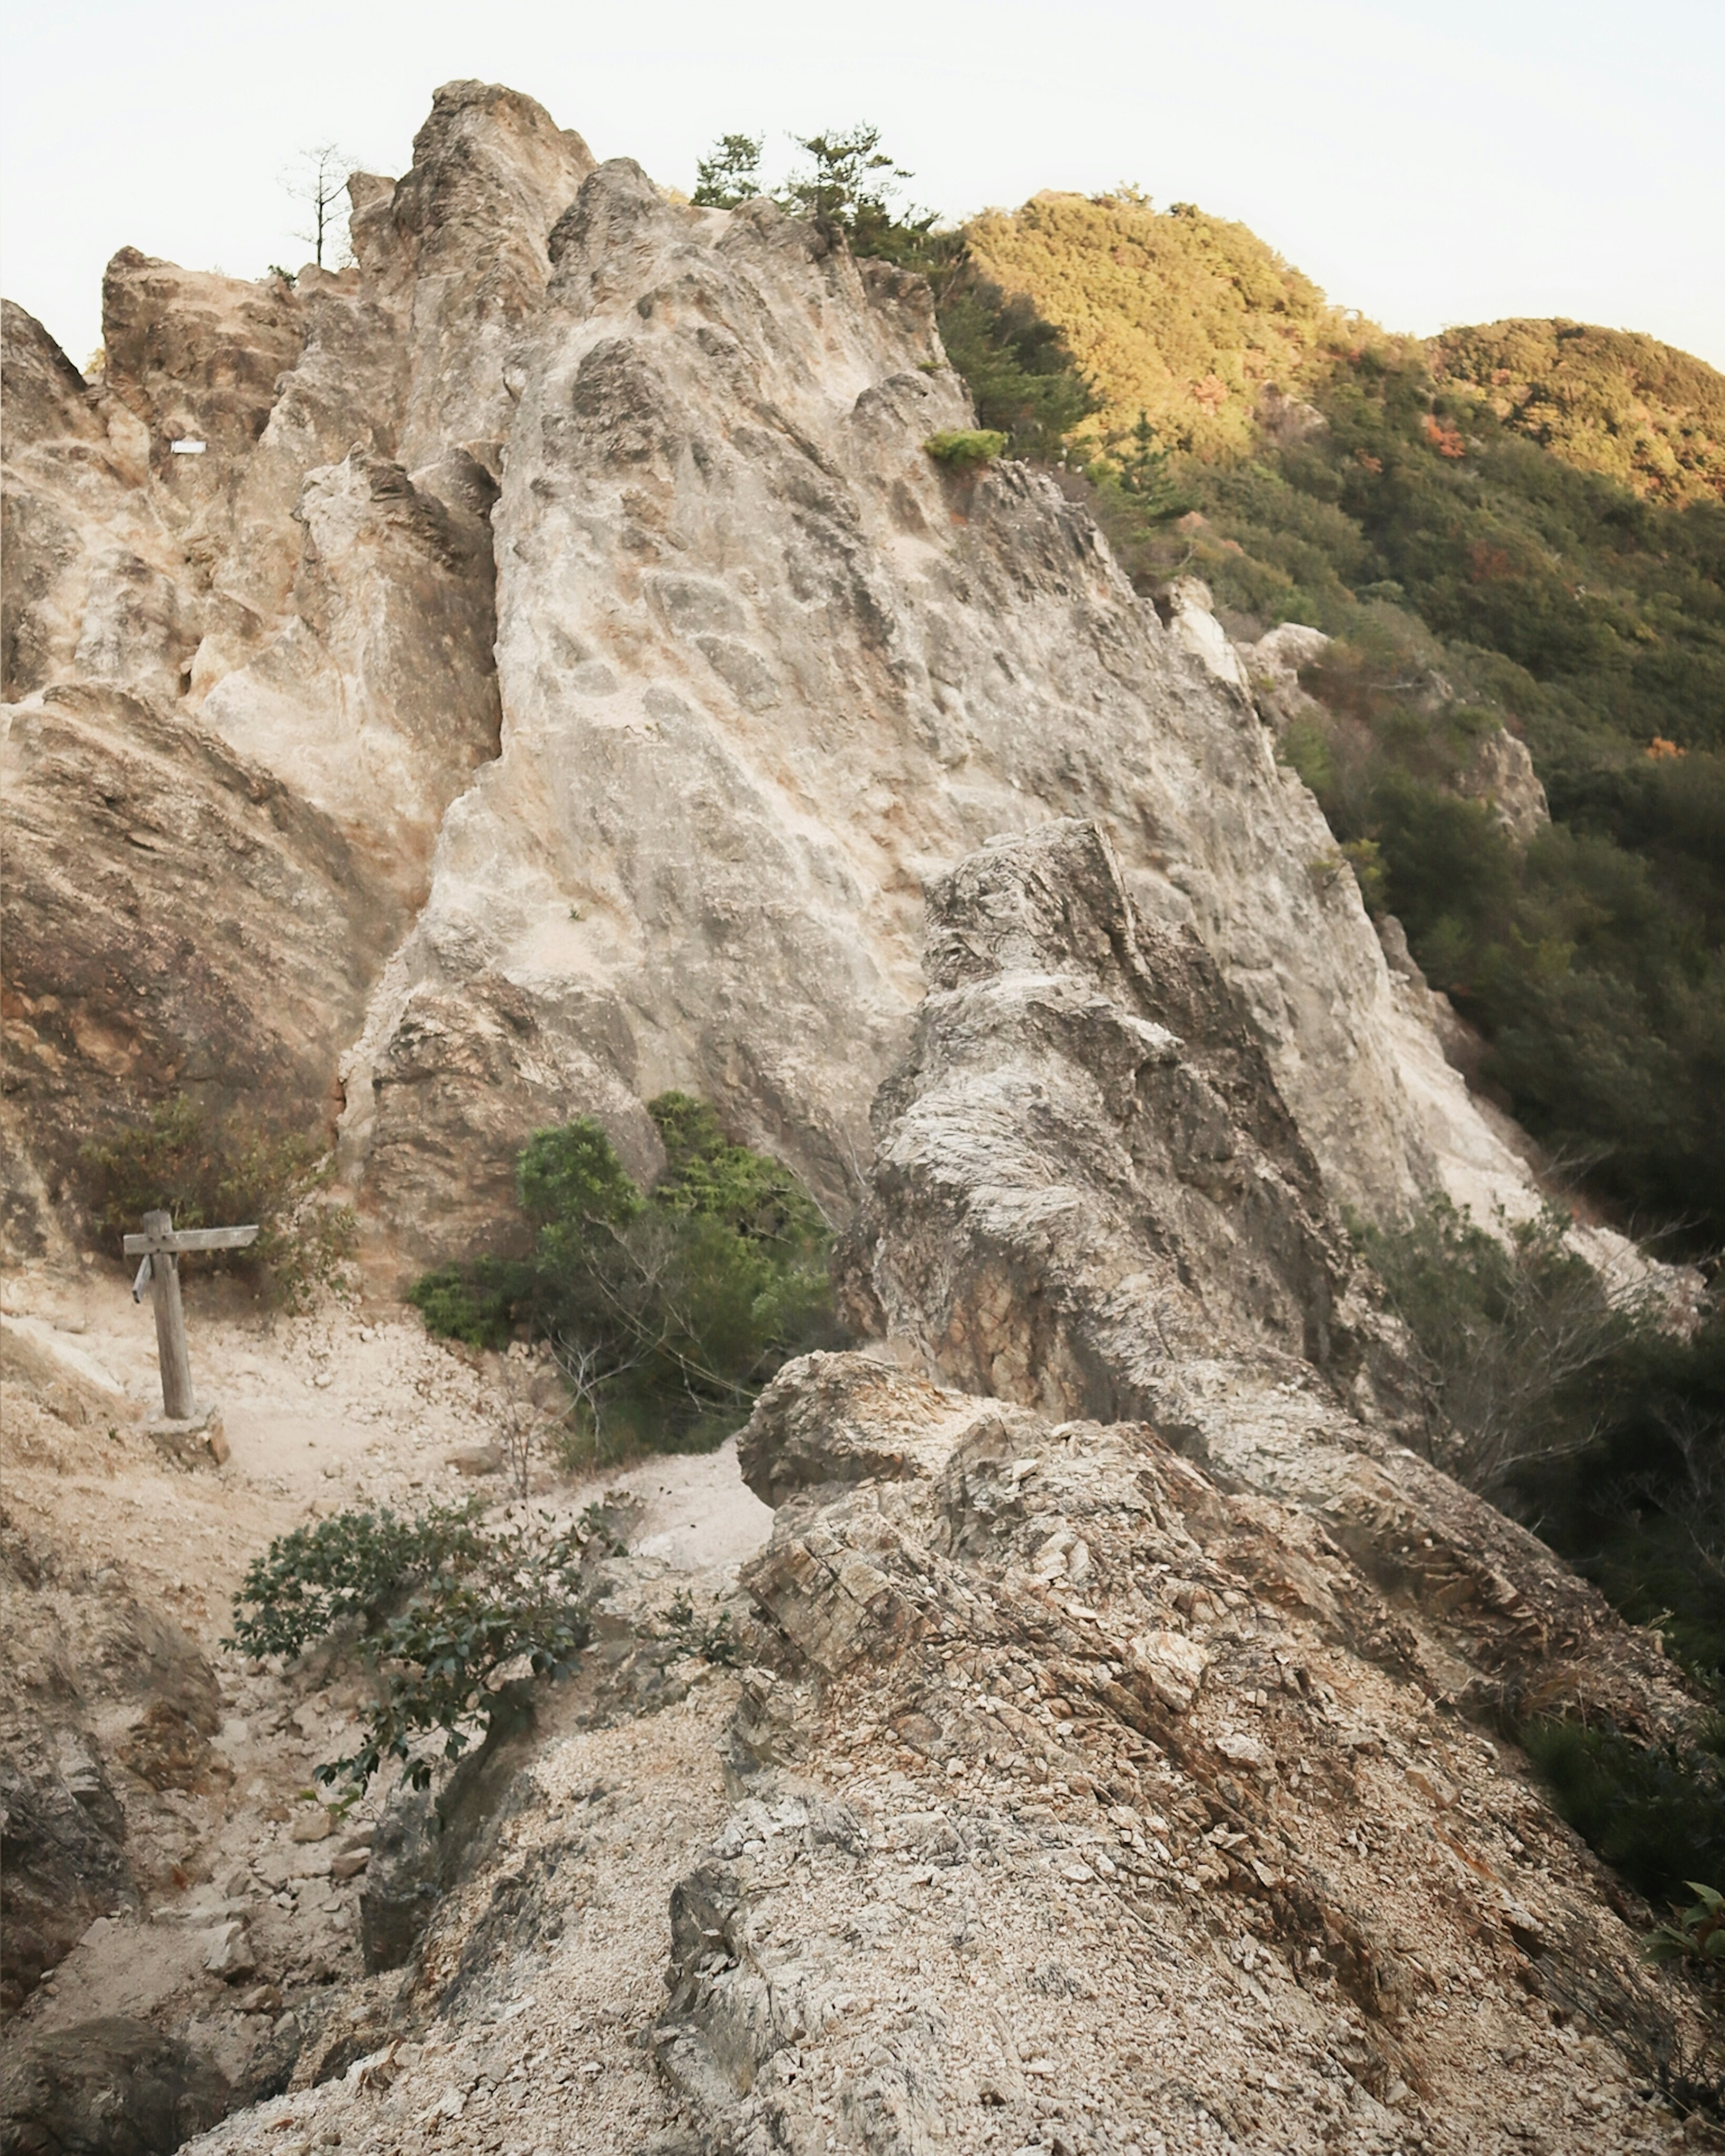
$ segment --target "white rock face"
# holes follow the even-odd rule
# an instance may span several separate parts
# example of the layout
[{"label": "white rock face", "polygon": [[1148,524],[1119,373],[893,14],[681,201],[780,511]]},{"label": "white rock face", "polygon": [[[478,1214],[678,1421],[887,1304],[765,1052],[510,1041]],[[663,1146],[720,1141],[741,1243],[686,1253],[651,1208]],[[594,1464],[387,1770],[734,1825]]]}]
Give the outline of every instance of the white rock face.
[{"label": "white rock face", "polygon": [[[902,1039],[917,993],[921,891],[931,875],[984,841],[1070,813],[1106,819],[1137,901],[1153,916],[1194,927],[1255,1013],[1287,1098],[1340,1194],[1378,1213],[1401,1205],[1444,1170],[1400,1068],[1389,978],[1349,877],[1316,882],[1307,867],[1332,847],[1310,796],[1274,763],[1237,658],[1195,591],[1165,633],[1084,517],[1034,474],[1009,465],[955,483],[922,453],[927,434],[968,418],[916,285],[836,255],[763,204],[727,216],[672,204],[622,160],[594,172],[551,241],[556,267],[541,318],[510,364],[518,396],[496,512],[503,754],[446,821],[430,899],[349,1074],[350,1122],[372,1199],[401,1226],[427,1211],[413,1131],[465,1108],[450,1070],[476,1053],[488,1071],[492,1182],[521,1131],[579,1105],[617,1116],[616,1088],[639,1098],[674,1083],[712,1097],[738,1130],[788,1154],[837,1209],[855,1198],[869,1100]],[[1523,1184],[1521,1165],[1481,1129],[1507,1196]],[[523,998],[531,1031],[497,1022],[497,983]],[[651,1140],[625,1118],[614,1127],[627,1152]]]},{"label": "white rock face", "polygon": [[1502,829],[1518,844],[1527,844],[1550,820],[1548,802],[1526,744],[1502,726],[1481,740],[1460,782],[1461,792],[1486,802]]},{"label": "white rock face", "polygon": [[[475,83],[440,90],[405,179],[354,182],[356,270],[251,286],[121,255],[109,275],[109,381],[88,393],[44,339],[8,465],[25,549],[8,655],[13,694],[42,703],[98,680],[293,800],[338,839],[358,906],[340,993],[296,1019],[295,1081],[271,1106],[308,1116],[341,1098],[346,1172],[385,1250],[415,1264],[501,1228],[515,1149],[542,1122],[597,1113],[639,1173],[657,1158],[644,1100],[674,1084],[711,1097],[737,1134],[780,1151],[842,1216],[867,1173],[870,1099],[903,1049],[920,996],[922,890],[977,847],[1075,814],[1102,825],[1142,916],[1195,932],[1244,1005],[1332,1194],[1382,1216],[1465,1170],[1467,1197],[1531,1205],[1525,1170],[1453,1088],[1434,1115],[1432,1062],[1397,1002],[1378,942],[1312,797],[1275,759],[1240,660],[1196,588],[1178,594],[1170,629],[1134,593],[1084,513],[1025,466],[949,477],[922,444],[971,417],[919,280],[839,253],[764,203],[726,214],[671,203],[627,159],[602,166],[528,99]],[[186,1063],[105,978],[105,942],[80,972],[78,1024],[58,1010],[48,955],[23,987],[63,1101],[82,1088],[111,1114],[114,1072],[149,1099]],[[266,979],[202,1020],[203,1083],[240,1090],[268,1059],[225,1053],[269,999]],[[187,871],[172,850],[121,856],[146,896]],[[172,456],[171,434],[208,440],[203,458]],[[39,902],[28,881],[11,899],[28,931]]]}]

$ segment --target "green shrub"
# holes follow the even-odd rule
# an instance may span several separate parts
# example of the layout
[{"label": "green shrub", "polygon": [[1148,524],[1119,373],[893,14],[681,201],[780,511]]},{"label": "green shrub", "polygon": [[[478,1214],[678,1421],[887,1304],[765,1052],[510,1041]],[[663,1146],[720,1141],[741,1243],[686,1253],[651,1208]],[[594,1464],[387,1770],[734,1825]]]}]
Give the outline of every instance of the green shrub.
[{"label": "green shrub", "polygon": [[1654,1329],[1639,1333],[1594,1375],[1583,1409],[1589,1442],[1580,1456],[1548,1471],[1537,1469],[1522,1478],[1522,1506],[1548,1541],[1587,1575],[1632,1622],[1660,1629],[1670,1650],[1699,1685],[1725,1694],[1725,1312],[1716,1309],[1687,1340]]},{"label": "green shrub", "polygon": [[1005,453],[1009,439],[1004,432],[984,430],[945,430],[931,436],[922,446],[936,461],[960,472],[978,470]]},{"label": "green shrub", "polygon": [[[280,1656],[290,1660],[340,1625],[356,1623],[363,1635],[374,1632],[389,1607],[420,1582],[451,1564],[465,1565],[475,1560],[483,1543],[477,1500],[456,1507],[435,1507],[408,1521],[391,1512],[349,1511],[279,1537],[249,1568],[236,1600],[235,1631],[230,1644],[252,1657]],[[256,1614],[241,1614],[248,1604]]]},{"label": "green shrub", "polygon": [[[347,1512],[277,1539],[249,1568],[236,1599],[233,1645],[249,1655],[292,1656],[352,1625],[352,1650],[376,1673],[379,1692],[357,1751],[315,1768],[317,1781],[358,1795],[388,1759],[398,1760],[413,1786],[427,1787],[434,1767],[418,1740],[441,1734],[443,1758],[454,1761],[501,1715],[517,1708],[532,1680],[554,1678],[570,1668],[589,1634],[583,1553],[603,1525],[588,1516],[573,1531],[555,1534],[537,1522],[501,1530],[486,1526],[471,1505],[436,1508],[407,1522],[390,1513]],[[531,1676],[505,1678],[503,1672],[523,1661]]]},{"label": "green shrub", "polygon": [[1669,1901],[1695,1876],[1725,1876],[1725,1778],[1717,1758],[1692,1745],[1668,1743],[1642,1743],[1613,1728],[1594,1728],[1564,1721],[1535,1721],[1520,1732],[1522,1744],[1550,1786],[1557,1810],[1597,1853],[1651,1902]]},{"label": "green shrub", "polygon": [[549,1342],[569,1387],[572,1404],[561,1450],[569,1468],[613,1460],[641,1450],[704,1449],[718,1442],[744,1418],[757,1392],[786,1358],[833,1337],[827,1227],[809,1194],[783,1164],[727,1140],[706,1106],[675,1091],[649,1103],[666,1149],[667,1169],[651,1191],[637,1188],[600,1127],[587,1119],[535,1134],[517,1162],[517,1194],[535,1240],[529,1260],[483,1258],[425,1275],[408,1292],[433,1332],[496,1347],[518,1329]]},{"label": "green shrub", "polygon": [[1689,1905],[1674,1904],[1675,1922],[1656,1926],[1644,1939],[1644,1952],[1649,1961],[1677,1965],[1706,1982],[1715,1984],[1725,1978],[1725,1896],[1712,1887],[1691,1880],[1683,1883],[1696,1899]]},{"label": "green shrub", "polygon": [[675,1594],[662,1615],[663,1630],[655,1635],[678,1653],[696,1656],[713,1666],[736,1667],[744,1661],[743,1648],[732,1633],[730,1611],[721,1610],[703,1622],[696,1610],[691,1595],[685,1589]]},{"label": "green shrub", "polygon": [[357,1222],[350,1207],[330,1204],[323,1196],[334,1166],[328,1150],[302,1134],[271,1129],[238,1111],[222,1120],[183,1094],[158,1106],[143,1124],[122,1127],[106,1139],[85,1144],[79,1154],[80,1180],[95,1226],[105,1239],[138,1230],[146,1210],[167,1209],[177,1229],[259,1224],[261,1234],[245,1250],[182,1257],[182,1267],[230,1270],[254,1278],[290,1311],[305,1306],[320,1289],[340,1290],[357,1240]]},{"label": "green shrub", "polygon": [[515,1312],[531,1299],[533,1279],[531,1266],[519,1261],[482,1257],[467,1265],[447,1265],[421,1276],[407,1291],[406,1300],[420,1312],[429,1331],[479,1348],[501,1349],[510,1340]]}]

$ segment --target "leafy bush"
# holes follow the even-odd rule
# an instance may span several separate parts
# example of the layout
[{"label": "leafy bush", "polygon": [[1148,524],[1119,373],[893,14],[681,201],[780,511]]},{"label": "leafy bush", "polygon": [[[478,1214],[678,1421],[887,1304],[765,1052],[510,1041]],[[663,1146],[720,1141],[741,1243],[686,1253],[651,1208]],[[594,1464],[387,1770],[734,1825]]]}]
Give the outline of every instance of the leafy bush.
[{"label": "leafy bush", "polygon": [[408,1522],[389,1513],[347,1512],[277,1539],[249,1569],[236,1600],[234,1645],[249,1655],[292,1657],[346,1626],[355,1625],[354,1651],[377,1672],[381,1691],[357,1752],[316,1768],[316,1780],[358,1795],[388,1758],[399,1761],[413,1787],[428,1786],[434,1767],[418,1740],[441,1732],[443,1758],[454,1761],[499,1715],[516,1709],[531,1681],[566,1673],[589,1635],[582,1555],[596,1527],[590,1519],[561,1534],[534,1523],[501,1530],[485,1526],[474,1505],[435,1508]]},{"label": "leafy bush", "polygon": [[1725,496],[1725,379],[1705,363],[1646,336],[1562,321],[1523,319],[1446,331],[1435,341],[1434,365],[1440,378],[1480,390],[1495,417],[1581,468],[1611,476],[1641,495],[1678,503]]},{"label": "leafy bush", "polygon": [[619,1457],[628,1450],[699,1448],[716,1442],[742,1419],[757,1390],[788,1357],[831,1337],[833,1317],[826,1265],[829,1236],[818,1209],[791,1172],[768,1157],[727,1142],[707,1106],[674,1092],[649,1104],[666,1147],[667,1169],[650,1192],[636,1187],[599,1126],[587,1119],[535,1134],[518,1160],[517,1194],[535,1235],[532,1258],[520,1262],[485,1258],[424,1276],[409,1292],[432,1332],[495,1347],[516,1328],[549,1342],[571,1389],[573,1428],[563,1447],[567,1465]]},{"label": "leafy bush", "polygon": [[301,1134],[272,1130],[240,1112],[220,1120],[183,1094],[158,1106],[144,1124],[122,1127],[105,1141],[87,1143],[78,1156],[84,1194],[95,1225],[105,1238],[136,1231],[146,1210],[166,1209],[177,1228],[259,1224],[261,1234],[246,1250],[182,1257],[182,1266],[230,1269],[258,1279],[290,1310],[305,1306],[319,1289],[340,1289],[357,1239],[357,1224],[351,1208],[328,1204],[322,1195],[333,1168],[328,1151]]},{"label": "leafy bush", "polygon": [[1060,326],[1078,366],[1095,385],[1096,424],[1080,434],[1079,454],[1094,457],[1109,434],[1127,431],[1140,411],[1171,447],[1209,457],[1251,448],[1256,397],[1266,382],[1301,392],[1338,342],[1358,341],[1360,328],[1327,305],[1321,291],[1245,228],[1183,205],[1162,214],[1137,190],[1126,187],[1095,198],[1050,191],[1011,213],[988,211],[965,228],[978,274],[1028,296],[1028,303]]},{"label": "leafy bush", "polygon": [[1022,294],[1012,294],[978,271],[960,235],[914,231],[904,237],[886,235],[877,250],[928,276],[935,295],[937,322],[949,362],[966,382],[981,429],[1005,434],[1011,454],[1047,464],[1063,458],[1070,435],[1094,407],[1093,394],[1060,334]]},{"label": "leafy bush", "polygon": [[937,461],[953,470],[964,472],[978,470],[1004,454],[1009,443],[1006,434],[993,430],[943,430],[932,436],[922,444],[928,454]]},{"label": "leafy bush", "polygon": [[1725,1778],[1717,1758],[1697,1747],[1671,1743],[1642,1743],[1615,1729],[1589,1727],[1565,1721],[1536,1721],[1521,1731],[1522,1744],[1551,1787],[1557,1810],[1593,1849],[1651,1902],[1670,1901],[1693,1875],[1725,1876]]},{"label": "leafy bush", "polygon": [[1592,1439],[1580,1456],[1549,1472],[1536,1470],[1522,1479],[1523,1504],[1545,1537],[1599,1587],[1630,1621],[1661,1629],[1668,1647],[1699,1684],[1725,1695],[1725,1312],[1716,1311],[1686,1341],[1655,1330],[1640,1333],[1594,1374],[1585,1409]]},{"label": "leafy bush", "polygon": [[[386,1510],[347,1512],[280,1537],[248,1569],[236,1602],[235,1637],[228,1643],[254,1658],[277,1655],[290,1660],[340,1625],[356,1622],[363,1635],[373,1632],[393,1600],[448,1564],[471,1563],[481,1546],[477,1501],[458,1507],[436,1507],[409,1521]],[[256,1615],[242,1616],[240,1604],[254,1604]]]},{"label": "leafy bush", "polygon": [[1676,1964],[1709,1983],[1716,1984],[1725,1978],[1725,1896],[1705,1883],[1686,1881],[1684,1885],[1697,1898],[1690,1905],[1674,1904],[1675,1922],[1656,1927],[1644,1940],[1644,1951],[1649,1961]]},{"label": "leafy bush", "polygon": [[407,1291],[406,1300],[420,1311],[429,1332],[480,1348],[501,1349],[510,1339],[514,1312],[530,1301],[533,1285],[532,1266],[523,1262],[483,1256],[467,1264],[444,1265],[421,1276]]}]

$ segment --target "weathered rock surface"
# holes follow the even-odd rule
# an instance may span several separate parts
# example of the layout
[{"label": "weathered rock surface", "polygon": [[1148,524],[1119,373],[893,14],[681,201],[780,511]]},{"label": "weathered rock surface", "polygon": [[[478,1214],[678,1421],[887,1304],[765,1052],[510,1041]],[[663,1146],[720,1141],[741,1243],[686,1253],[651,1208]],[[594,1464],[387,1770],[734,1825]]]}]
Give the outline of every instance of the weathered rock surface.
[{"label": "weathered rock surface", "polygon": [[167,2156],[223,2115],[232,2094],[223,2075],[185,2046],[141,2020],[112,2017],[38,2037],[15,2051],[0,2071],[0,2124],[4,2126],[6,2147],[23,2156]]},{"label": "weathered rock surface", "polygon": [[82,1137],[179,1086],[222,1106],[242,1097],[303,1128],[340,1113],[340,1056],[361,1030],[366,999],[424,897],[441,818],[499,741],[490,508],[496,493],[503,348],[544,285],[544,237],[592,159],[527,99],[467,83],[440,92],[414,173],[396,190],[356,183],[367,270],[246,284],[121,252],[104,282],[106,374],[88,387],[27,315],[7,309],[5,695],[15,703],[8,749],[7,987],[14,1053],[12,1134],[23,1163],[8,1214],[25,1250],[48,1248],[69,1160]]},{"label": "weathered rock surface", "polygon": [[[88,386],[27,316],[8,312],[7,691],[18,704],[8,961],[20,1045],[14,1233],[47,1248],[71,1138],[176,1086],[257,1099],[301,1124],[342,1111],[344,1167],[385,1253],[417,1262],[503,1231],[511,1157],[528,1129],[579,1111],[598,1114],[640,1173],[658,1161],[642,1099],[673,1083],[711,1097],[737,1134],[778,1149],[842,1214],[861,1194],[872,1093],[901,1052],[918,997],[922,886],[989,838],[1067,814],[1103,819],[1145,917],[1191,929],[1243,1001],[1294,1120],[1332,1193],[1382,1214],[1440,1180],[1479,1208],[1531,1204],[1522,1164],[1472,1114],[1460,1081],[1420,1060],[1349,876],[1312,875],[1330,840],[1309,797],[1274,761],[1240,663],[1194,585],[1163,624],[1052,482],[1014,465],[951,480],[921,444],[968,415],[919,281],[851,258],[762,203],[715,213],[671,202],[627,159],[602,166],[526,98],[460,82],[439,90],[404,178],[352,182],[355,268],[248,285],[121,252],[105,280],[106,375]],[[138,803],[92,860],[70,803]],[[236,793],[268,814],[273,834],[232,829]]]},{"label": "weathered rock surface", "polygon": [[875,1188],[850,1242],[850,1304],[860,1329],[893,1338],[941,1381],[1065,1417],[1147,1421],[1231,1489],[1307,1508],[1382,1587],[1406,1602],[1431,1690],[1514,1707],[1577,1703],[1635,1726],[1687,1711],[1661,1657],[1529,1535],[1407,1448],[1435,1444],[1388,1325],[1377,1313],[1240,1003],[1194,936],[1141,920],[1101,829],[1070,822],[973,856],[930,891],[927,998],[906,1062],[880,1091]]},{"label": "weathered rock surface", "polygon": [[1502,726],[1481,739],[1457,784],[1465,796],[1485,800],[1506,834],[1524,845],[1551,821],[1548,803],[1526,744]]},{"label": "weathered rock surface", "polygon": [[[947,2145],[1091,2151],[1221,2145],[1498,2151],[1534,2139],[1574,2151],[1661,2146],[1661,2130],[1634,2092],[1636,2070],[1599,2032],[1649,2013],[1653,1994],[1615,1890],[1431,1664],[1428,1641],[1454,1619],[1419,1581],[1384,1582],[1329,1522],[1273,1497],[1224,1487],[1143,1422],[1053,1421],[1024,1407],[952,1393],[860,1355],[793,1364],[759,1402],[742,1455],[757,1487],[780,1500],[773,1541],[743,1578],[781,1644],[775,1667],[747,1673],[730,1755],[738,1809],[672,1901],[671,1999],[654,2039],[704,2149],[907,2152]],[[1540,1570],[1526,1549],[1504,1555],[1506,1580],[1537,1592]],[[1632,1645],[1597,1604],[1591,1621],[1638,1676]]]}]

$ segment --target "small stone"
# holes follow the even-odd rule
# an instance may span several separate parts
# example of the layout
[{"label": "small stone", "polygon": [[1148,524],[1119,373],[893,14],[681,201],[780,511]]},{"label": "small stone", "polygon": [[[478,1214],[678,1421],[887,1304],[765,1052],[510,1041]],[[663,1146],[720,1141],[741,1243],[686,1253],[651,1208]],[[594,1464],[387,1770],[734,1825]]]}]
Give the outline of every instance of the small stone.
[{"label": "small stone", "polygon": [[204,1969],[229,1983],[242,1980],[254,1974],[257,1965],[246,1926],[243,1920],[231,1920],[205,1936]]},{"label": "small stone", "polygon": [[326,1838],[332,1830],[333,1822],[328,1810],[320,1807],[314,1812],[302,1814],[294,1820],[290,1830],[291,1839],[296,1843],[313,1843]]},{"label": "small stone", "polygon": [[271,1983],[263,1983],[240,1993],[235,2002],[238,2012],[249,2015],[274,2015],[280,2010],[281,1995],[279,1987]]},{"label": "small stone", "polygon": [[501,1455],[492,1446],[482,1445],[461,1449],[449,1455],[446,1464],[462,1476],[476,1477],[494,1475],[501,1471],[503,1462]]},{"label": "small stone", "polygon": [[340,1881],[354,1878],[367,1871],[371,1856],[368,1850],[362,1849],[336,1854],[332,1859],[329,1875],[333,1881]]},{"label": "small stone", "polygon": [[1446,1809],[1456,1801],[1456,1790],[1435,1769],[1416,1765],[1406,1770],[1406,1779],[1409,1784],[1425,1796],[1439,1810]]}]

